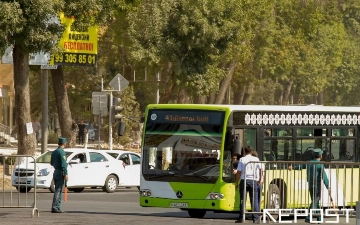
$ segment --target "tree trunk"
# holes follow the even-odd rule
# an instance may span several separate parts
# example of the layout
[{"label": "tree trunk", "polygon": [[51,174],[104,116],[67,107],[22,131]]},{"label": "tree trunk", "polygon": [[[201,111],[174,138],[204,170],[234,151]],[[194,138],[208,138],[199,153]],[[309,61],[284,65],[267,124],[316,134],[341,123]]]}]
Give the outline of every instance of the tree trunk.
[{"label": "tree trunk", "polygon": [[323,100],[324,95],[323,91],[319,93],[318,92],[317,101],[318,106],[319,105],[323,105],[324,103],[324,98]]},{"label": "tree trunk", "polygon": [[28,62],[29,58],[29,54],[24,52],[20,44],[16,43],[13,50],[14,74],[14,80],[15,102],[15,118],[17,127],[18,147],[18,155],[30,155],[34,156],[36,152],[35,133],[27,134],[26,123],[31,123],[30,101],[29,78],[29,67]]},{"label": "tree trunk", "polygon": [[313,94],[315,95],[312,95],[312,103],[310,104],[314,104],[317,105],[317,99],[318,101],[317,96],[317,94]]},{"label": "tree trunk", "polygon": [[283,95],[284,90],[283,92],[282,86],[281,89],[277,90],[275,95],[277,100],[276,104],[277,103],[279,105],[283,104],[282,103]]},{"label": "tree trunk", "polygon": [[175,87],[174,77],[174,73],[170,71],[172,66],[172,65],[169,61],[163,69],[161,73],[162,81],[164,81],[160,83],[160,90],[162,90],[160,94],[159,104],[160,103],[165,104],[169,102],[173,91]]},{"label": "tree trunk", "polygon": [[195,96],[193,102],[195,104],[206,104],[206,96]]},{"label": "tree trunk", "polygon": [[238,88],[234,90],[234,104],[237,105],[241,105],[243,101],[245,92],[245,86],[240,84],[238,84]]},{"label": "tree trunk", "polygon": [[189,102],[189,98],[185,89],[183,88],[179,88],[179,92],[177,102],[177,104],[185,104]]},{"label": "tree trunk", "polygon": [[244,93],[242,101],[242,105],[244,105],[248,104],[248,101],[250,97],[251,92],[251,88],[252,84],[250,84],[244,89]]},{"label": "tree trunk", "polygon": [[58,66],[58,69],[55,70],[51,70],[53,87],[58,111],[58,116],[61,133],[61,136],[67,138],[67,146],[71,148],[75,146],[76,142],[76,130],[72,130],[72,121],[71,110],[70,110],[68,98],[64,80],[64,76],[63,71],[61,66]]},{"label": "tree trunk", "polygon": [[220,83],[219,92],[215,99],[214,104],[220,104],[222,103],[224,99],[228,88],[229,88],[234,72],[237,65],[236,63],[231,63],[228,70],[228,74]]},{"label": "tree trunk", "polygon": [[216,98],[216,94],[212,93],[208,96],[207,100],[207,104],[214,104],[215,98]]},{"label": "tree trunk", "polygon": [[295,88],[294,93],[295,93],[294,98],[294,104],[300,104],[300,99],[301,89],[301,85],[302,84],[298,83]]},{"label": "tree trunk", "polygon": [[293,84],[293,80],[292,79],[285,84],[285,85],[282,101],[282,105],[287,105],[291,90]]}]

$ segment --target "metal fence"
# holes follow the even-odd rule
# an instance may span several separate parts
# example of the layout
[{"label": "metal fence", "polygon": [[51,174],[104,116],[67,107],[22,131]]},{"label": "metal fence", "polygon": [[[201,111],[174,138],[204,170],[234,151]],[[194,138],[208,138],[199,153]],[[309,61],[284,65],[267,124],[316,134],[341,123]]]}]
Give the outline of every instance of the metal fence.
[{"label": "metal fence", "polygon": [[[259,201],[260,209],[257,213],[249,206],[256,203],[249,201],[254,198],[257,180],[244,179],[244,186],[239,190],[244,192],[244,197],[243,220],[245,219],[245,214],[260,214],[260,216],[267,215],[264,211],[277,215],[299,215],[309,215],[309,208],[315,193],[319,193],[319,201],[321,209],[327,209],[325,213],[337,214],[340,216],[355,216],[356,204],[359,200],[360,192],[360,163],[340,162],[315,162],[309,161],[305,162],[293,161],[265,161],[261,162],[249,162],[245,167],[244,173],[254,177],[259,176],[259,167],[264,171],[264,179],[260,189],[260,197]],[[311,214],[314,216],[324,215],[322,210]],[[252,196],[247,197],[247,190],[248,188],[248,192],[252,191]],[[326,177],[328,180],[328,189],[324,183]],[[245,186],[247,182],[253,182],[254,185]]]},{"label": "metal fence", "polygon": [[[34,217],[35,215],[39,216],[39,211],[36,205],[37,205],[36,198],[37,198],[36,185],[37,182],[36,179],[37,170],[35,158],[33,156],[25,155],[1,155],[2,159],[0,162],[2,162],[3,169],[1,177],[2,181],[2,193],[0,194],[2,197],[0,208],[32,208],[31,216]],[[33,188],[33,192],[29,191]],[[16,190],[13,190],[15,186]]]}]

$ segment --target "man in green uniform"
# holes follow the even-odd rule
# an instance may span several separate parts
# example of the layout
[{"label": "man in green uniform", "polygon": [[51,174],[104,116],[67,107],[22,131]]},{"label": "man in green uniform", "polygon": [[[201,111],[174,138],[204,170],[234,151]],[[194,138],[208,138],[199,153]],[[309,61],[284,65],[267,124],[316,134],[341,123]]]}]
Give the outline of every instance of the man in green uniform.
[{"label": "man in green uniform", "polygon": [[58,139],[58,143],[59,147],[55,150],[52,152],[51,159],[51,164],[55,169],[53,176],[54,181],[55,185],[55,190],[52,204],[52,208],[51,212],[54,213],[63,213],[65,212],[61,210],[61,204],[62,194],[65,182],[69,179],[68,178],[66,156],[64,149],[66,145],[66,138],[61,137]]},{"label": "man in green uniform", "polygon": [[[321,186],[322,180],[330,194],[330,189],[329,182],[328,178],[324,170],[324,168],[323,164],[304,164],[300,166],[298,165],[293,168],[296,170],[305,169],[306,167],[307,171],[307,178],[308,184],[311,200],[312,201],[309,208],[309,212],[310,214],[310,209],[320,209],[320,204],[319,204],[321,196]],[[313,159],[308,162],[320,162],[322,158],[322,153],[324,152],[320,149],[318,148],[313,150],[312,155],[313,153]],[[310,223],[310,216],[306,216],[305,222]],[[316,216],[317,221],[321,221],[321,217],[320,216]],[[313,213],[320,213],[320,211],[313,211]]]}]

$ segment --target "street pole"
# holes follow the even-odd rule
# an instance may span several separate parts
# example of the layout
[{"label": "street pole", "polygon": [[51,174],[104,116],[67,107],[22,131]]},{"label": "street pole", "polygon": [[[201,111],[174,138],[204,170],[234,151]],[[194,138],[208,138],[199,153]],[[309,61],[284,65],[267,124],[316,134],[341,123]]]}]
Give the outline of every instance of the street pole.
[{"label": "street pole", "polygon": [[47,151],[48,137],[48,70],[46,69],[42,69],[41,72],[42,93],[42,113],[41,132],[41,153],[45,153]]},{"label": "street pole", "polygon": [[98,149],[100,150],[101,149],[100,144],[100,137],[101,131],[100,133],[101,127],[101,110],[102,112],[101,107],[101,98],[99,95],[99,112],[98,127],[98,147],[99,145]]},{"label": "street pole", "polygon": [[110,102],[109,106],[110,104],[109,109],[109,146],[110,150],[113,150],[112,134],[112,120],[111,122],[112,118],[111,120],[112,117],[111,112],[112,114],[113,99],[113,95],[111,91],[110,94]]}]

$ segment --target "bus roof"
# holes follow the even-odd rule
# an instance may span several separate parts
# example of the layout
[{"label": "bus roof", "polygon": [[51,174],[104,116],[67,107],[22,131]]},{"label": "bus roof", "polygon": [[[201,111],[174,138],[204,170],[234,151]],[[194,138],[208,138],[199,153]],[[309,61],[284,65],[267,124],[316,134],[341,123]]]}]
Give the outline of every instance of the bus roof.
[{"label": "bus roof", "polygon": [[155,109],[207,109],[217,110],[216,109],[220,110],[243,111],[249,111],[253,112],[255,111],[264,112],[268,111],[271,112],[275,111],[280,112],[339,112],[360,113],[360,107],[354,106],[334,106],[312,105],[225,105],[203,104],[152,104],[147,106],[148,108]]}]

